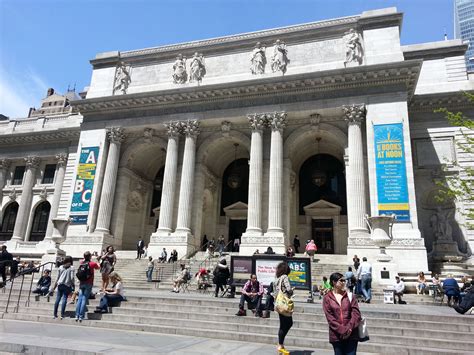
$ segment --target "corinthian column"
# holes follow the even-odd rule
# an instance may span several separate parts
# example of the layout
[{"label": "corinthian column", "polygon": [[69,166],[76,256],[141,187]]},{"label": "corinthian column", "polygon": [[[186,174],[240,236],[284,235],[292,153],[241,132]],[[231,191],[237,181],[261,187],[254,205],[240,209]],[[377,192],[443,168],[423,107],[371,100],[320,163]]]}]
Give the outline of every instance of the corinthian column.
[{"label": "corinthian column", "polygon": [[347,206],[349,236],[353,236],[360,233],[367,234],[368,232],[364,219],[366,214],[365,172],[364,167],[363,147],[361,125],[365,115],[365,105],[359,105],[343,106],[344,115],[348,125],[348,154],[349,158],[346,177],[347,181],[347,194],[348,208]]},{"label": "corinthian column", "polygon": [[5,185],[7,177],[7,173],[11,164],[11,161],[8,159],[2,158],[4,159],[0,159],[0,193]]},{"label": "corinthian column", "polygon": [[96,231],[105,233],[109,233],[110,223],[113,206],[116,182],[120,153],[120,147],[122,142],[125,138],[124,129],[120,127],[113,127],[109,129],[108,128],[107,137],[110,142],[105,171],[100,202]]},{"label": "corinthian column", "polygon": [[262,196],[262,176],[263,154],[263,137],[262,139],[263,130],[266,124],[266,114],[255,114],[247,116],[252,130],[251,137],[250,162],[249,173],[248,206],[248,213],[246,235],[254,234],[261,235],[262,233],[262,218],[261,214]]},{"label": "corinthian column", "polygon": [[13,233],[12,240],[25,240],[25,233],[28,223],[28,215],[29,217],[32,202],[33,192],[32,190],[35,182],[36,171],[40,163],[40,159],[34,156],[30,156],[25,158],[26,168],[21,197],[18,211]]},{"label": "corinthian column", "polygon": [[48,224],[45,236],[45,240],[50,240],[53,233],[53,226],[52,219],[56,218],[57,216],[58,209],[61,196],[67,162],[67,153],[61,153],[56,155],[57,165],[56,175],[55,178],[54,193],[52,201],[51,208],[48,221]]},{"label": "corinthian column", "polygon": [[158,235],[169,235],[172,231],[173,212],[176,183],[178,156],[178,150],[180,126],[179,122],[171,122],[168,124],[164,124],[168,131],[168,140],[164,172],[162,193],[159,220],[159,225],[157,231],[156,231]]},{"label": "corinthian column", "polygon": [[183,162],[181,177],[178,211],[177,226],[176,233],[181,235],[182,233],[190,234],[192,201],[194,185],[195,156],[196,144],[196,139],[199,132],[199,123],[195,120],[190,120],[185,123],[182,123],[182,129],[185,136],[185,142]]},{"label": "corinthian column", "polygon": [[269,202],[268,225],[267,233],[283,233],[282,222],[282,191],[283,169],[283,130],[286,125],[286,112],[276,112],[270,116],[269,123],[271,127],[271,141],[270,164],[269,189]]}]

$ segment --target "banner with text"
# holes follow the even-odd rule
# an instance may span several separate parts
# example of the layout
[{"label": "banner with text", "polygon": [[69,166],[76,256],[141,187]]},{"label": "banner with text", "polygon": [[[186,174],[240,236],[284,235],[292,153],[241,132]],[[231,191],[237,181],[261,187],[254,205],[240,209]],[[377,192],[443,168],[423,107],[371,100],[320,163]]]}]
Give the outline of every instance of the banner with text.
[{"label": "banner with text", "polygon": [[403,123],[396,123],[394,124],[388,124],[374,125],[375,155],[378,202],[378,210],[379,215],[387,215],[396,214],[396,221],[410,221],[408,192],[407,185],[406,166],[403,135]]},{"label": "banner with text", "polygon": [[71,224],[86,224],[88,217],[92,193],[96,171],[97,163],[99,152],[99,147],[88,147],[81,149],[75,182],[71,207],[70,216],[72,220]]}]

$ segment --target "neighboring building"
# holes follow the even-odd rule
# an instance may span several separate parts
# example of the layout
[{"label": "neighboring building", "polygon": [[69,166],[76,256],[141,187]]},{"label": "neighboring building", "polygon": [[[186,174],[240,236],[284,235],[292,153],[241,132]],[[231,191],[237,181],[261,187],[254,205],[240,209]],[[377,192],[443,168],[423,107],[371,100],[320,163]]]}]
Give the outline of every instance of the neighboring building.
[{"label": "neighboring building", "polygon": [[[73,221],[62,248],[76,256],[87,250],[100,250],[109,243],[120,249],[133,249],[139,235],[150,241],[148,250],[153,256],[162,248],[177,249],[181,256],[199,249],[204,234],[211,239],[223,234],[227,241],[241,237],[240,252],[247,255],[270,246],[281,253],[297,233],[301,240],[315,239],[320,253],[367,256],[374,261],[379,249],[371,241],[365,215],[397,214],[397,221],[393,226],[393,242],[387,250],[403,273],[428,269],[428,255],[434,259],[454,256],[469,257],[474,247],[474,234],[467,230],[461,212],[464,203],[438,203],[436,180],[455,173],[453,162],[472,167],[474,156],[460,152],[456,144],[463,136],[459,128],[450,126],[434,109],[442,106],[472,114],[474,107],[459,94],[460,90],[473,92],[474,84],[468,77],[463,56],[468,46],[459,40],[400,46],[401,13],[392,8],[365,12],[361,15],[174,45],[130,51],[100,53],[92,61],[92,79],[84,99],[70,101],[73,112],[19,121],[0,122],[0,156],[12,162],[1,166],[3,229],[10,249],[19,253],[43,248],[32,241],[38,207],[47,200],[51,206],[50,216],[71,217]],[[42,182],[48,166],[61,153],[68,155],[67,165],[57,165],[54,182]]]},{"label": "neighboring building", "polygon": [[454,26],[455,38],[460,39],[469,44],[468,49],[465,54],[467,69],[470,73],[474,71],[474,0],[454,0]]}]

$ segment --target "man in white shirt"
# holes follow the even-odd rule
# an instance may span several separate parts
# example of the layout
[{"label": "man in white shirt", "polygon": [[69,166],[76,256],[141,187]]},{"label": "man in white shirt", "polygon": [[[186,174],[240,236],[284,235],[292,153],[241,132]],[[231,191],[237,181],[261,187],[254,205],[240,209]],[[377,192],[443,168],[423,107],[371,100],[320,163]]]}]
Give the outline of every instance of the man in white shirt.
[{"label": "man in white shirt", "polygon": [[[403,294],[405,287],[404,283],[400,278],[398,275],[394,278],[396,278],[396,282],[394,285],[394,289],[395,293],[394,294],[398,299],[398,303],[401,304],[405,304],[405,303],[402,299]],[[395,298],[395,303],[397,303],[396,299]]]},{"label": "man in white shirt", "polygon": [[364,297],[364,301],[362,302],[369,303],[370,303],[371,299],[371,292],[372,270],[372,265],[367,262],[367,258],[363,256],[363,261],[360,265],[357,271],[357,278],[362,281],[361,282],[361,290]]}]

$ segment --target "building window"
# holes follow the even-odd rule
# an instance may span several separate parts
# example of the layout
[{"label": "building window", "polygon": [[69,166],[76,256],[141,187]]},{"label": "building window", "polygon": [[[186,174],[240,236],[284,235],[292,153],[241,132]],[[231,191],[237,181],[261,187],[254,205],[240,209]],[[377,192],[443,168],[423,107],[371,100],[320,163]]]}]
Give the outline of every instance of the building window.
[{"label": "building window", "polygon": [[12,185],[22,185],[24,175],[26,166],[16,166],[15,169],[12,181]]},{"label": "building window", "polygon": [[19,206],[17,202],[11,202],[6,208],[3,217],[2,224],[0,228],[0,240],[5,241],[10,240],[13,234],[14,227],[16,220],[17,215]]},{"label": "building window", "polygon": [[54,182],[54,178],[56,169],[56,164],[47,164],[45,167],[44,173],[42,181],[43,184],[51,184]]},{"label": "building window", "polygon": [[35,212],[30,236],[29,241],[40,241],[44,239],[46,233],[48,222],[51,206],[49,202],[46,201],[39,204],[36,209]]}]

